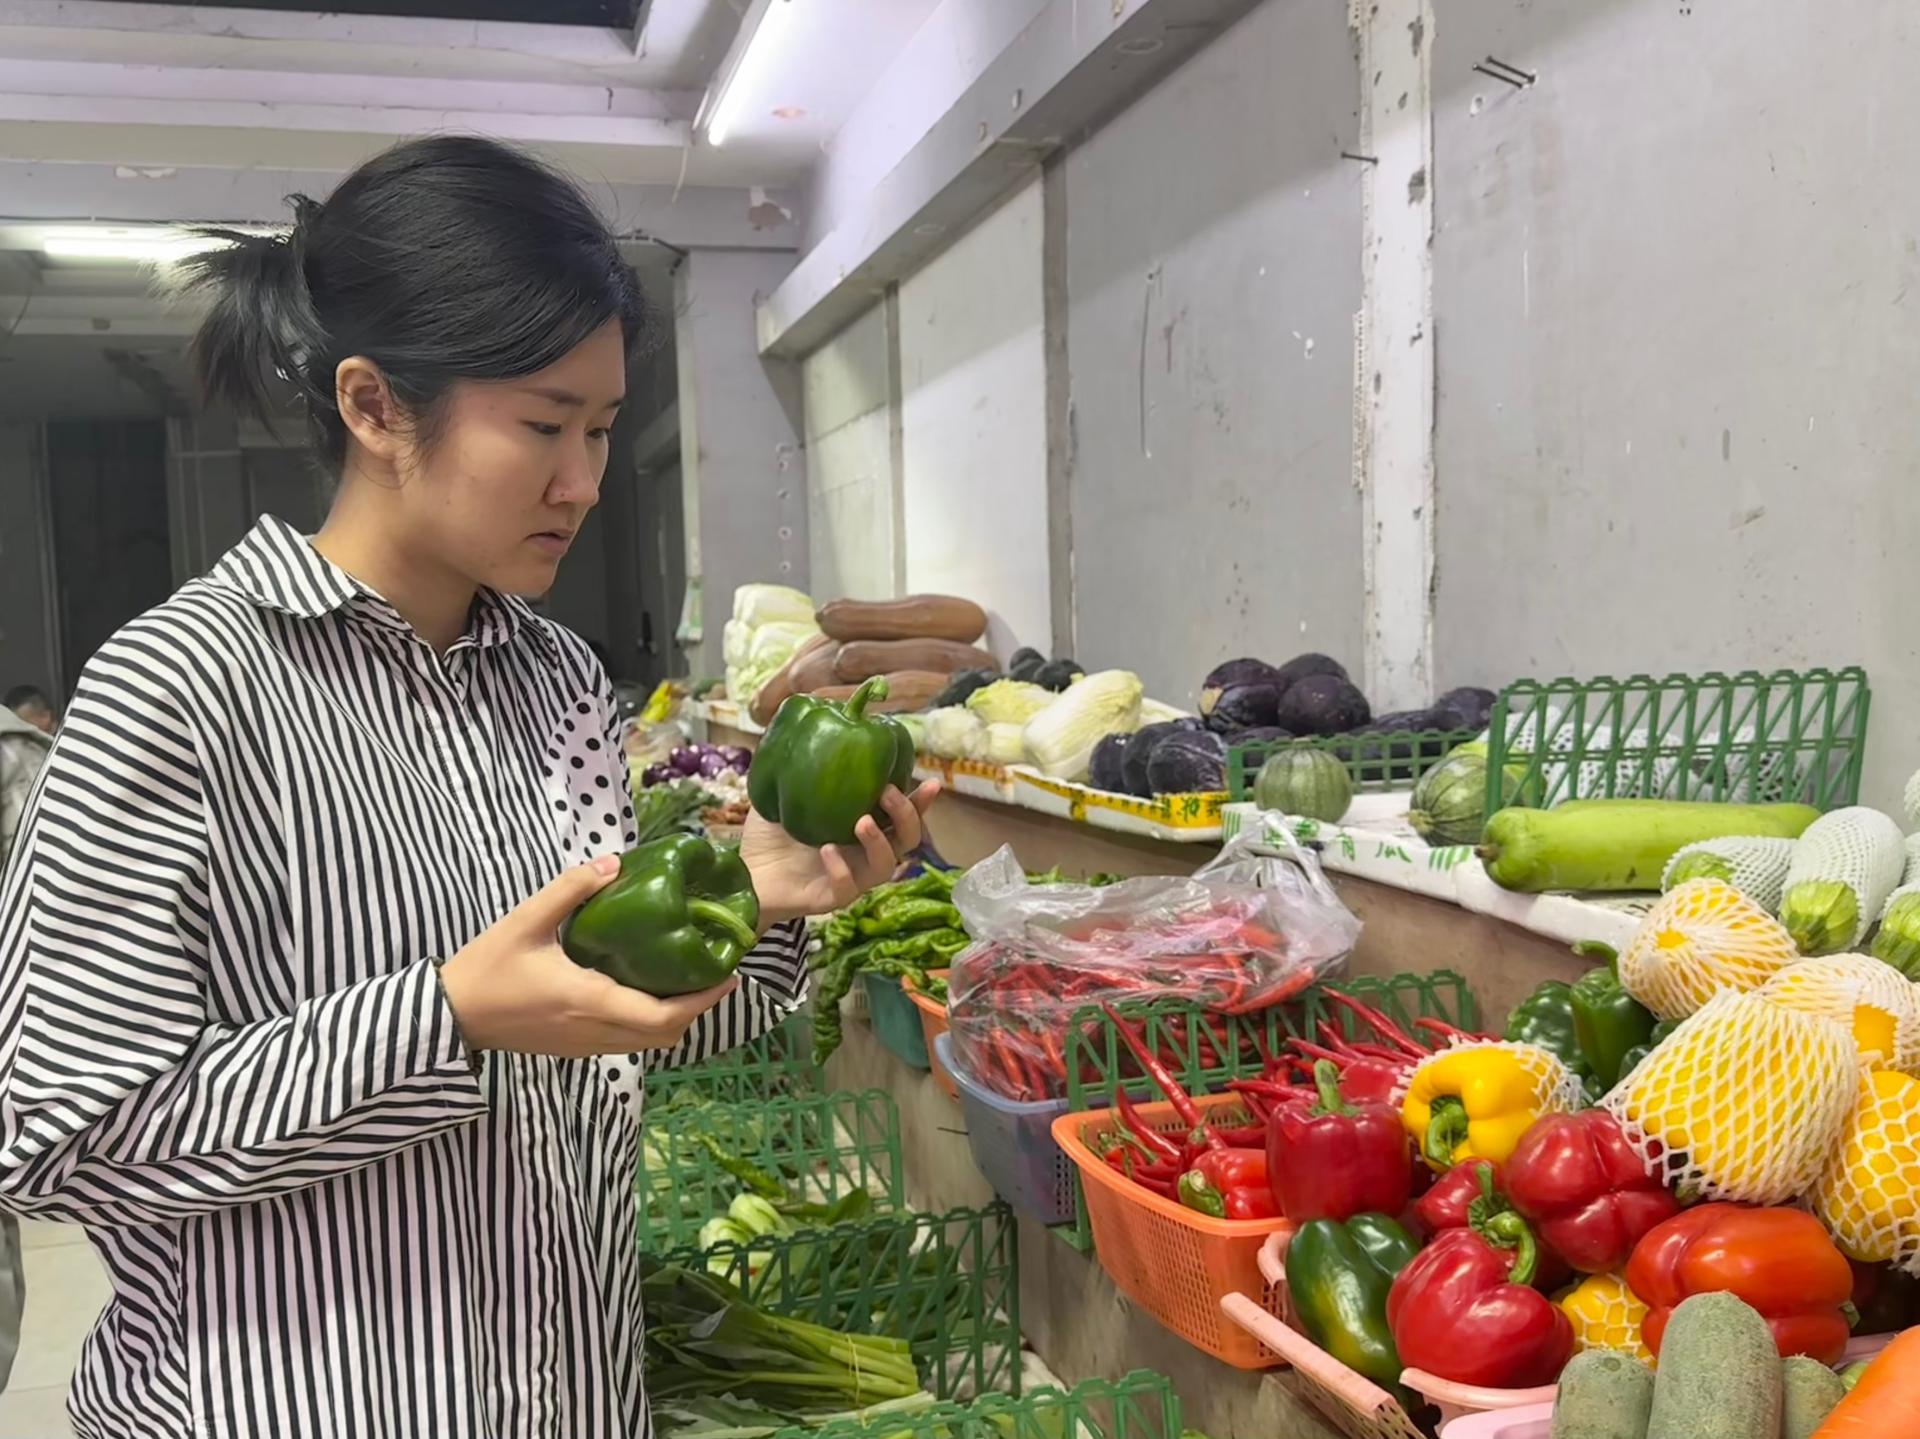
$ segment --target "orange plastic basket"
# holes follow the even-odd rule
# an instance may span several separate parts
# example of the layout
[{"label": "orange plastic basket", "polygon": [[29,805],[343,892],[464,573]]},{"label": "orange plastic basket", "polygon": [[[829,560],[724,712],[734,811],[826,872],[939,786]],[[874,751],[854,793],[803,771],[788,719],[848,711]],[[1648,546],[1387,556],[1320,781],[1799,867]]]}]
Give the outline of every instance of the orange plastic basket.
[{"label": "orange plastic basket", "polygon": [[[943,1092],[957,1104],[959,1100],[958,1087],[951,1074],[936,1056],[935,1042],[938,1036],[949,1030],[947,1005],[920,993],[911,977],[901,979],[903,991],[919,1011],[932,1075]],[[928,971],[929,978],[947,978],[949,970],[941,969]]]},{"label": "orange plastic basket", "polygon": [[[1257,1260],[1261,1248],[1273,1234],[1292,1231],[1285,1219],[1238,1221],[1214,1219],[1150,1192],[1112,1169],[1093,1148],[1099,1136],[1117,1127],[1114,1110],[1064,1114],[1053,1125],[1054,1138],[1079,1170],[1097,1258],[1118,1287],[1140,1307],[1189,1344],[1234,1367],[1253,1370],[1277,1367],[1285,1360],[1223,1314],[1221,1300],[1232,1293],[1245,1295],[1278,1318],[1283,1292],[1264,1279]],[[1254,1122],[1235,1095],[1197,1098],[1202,1111],[1230,1125]],[[1176,1135],[1186,1128],[1170,1103],[1141,1104],[1142,1120],[1158,1131]]]}]

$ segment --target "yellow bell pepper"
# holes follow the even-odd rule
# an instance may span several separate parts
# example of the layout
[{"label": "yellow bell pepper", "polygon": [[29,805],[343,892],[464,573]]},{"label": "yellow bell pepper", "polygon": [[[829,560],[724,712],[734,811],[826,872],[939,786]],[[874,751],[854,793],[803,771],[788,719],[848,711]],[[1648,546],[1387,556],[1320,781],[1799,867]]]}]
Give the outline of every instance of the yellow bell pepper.
[{"label": "yellow bell pepper", "polygon": [[1559,1300],[1560,1307],[1572,1323],[1577,1349],[1606,1349],[1633,1355],[1651,1367],[1656,1359],[1642,1338],[1642,1327],[1650,1307],[1636,1296],[1618,1273],[1588,1276],[1580,1285]]},{"label": "yellow bell pepper", "polygon": [[1510,1158],[1523,1135],[1539,1116],[1544,1098],[1535,1075],[1520,1055],[1508,1049],[1489,1046],[1446,1050],[1422,1062],[1412,1076],[1403,1105],[1403,1123],[1429,1167],[1440,1173],[1472,1158],[1503,1163]]},{"label": "yellow bell pepper", "polygon": [[1855,1111],[1810,1196],[1815,1214],[1826,1224],[1843,1253],[1860,1262],[1886,1262],[1920,1250],[1920,1081],[1892,1070],[1864,1074]]}]

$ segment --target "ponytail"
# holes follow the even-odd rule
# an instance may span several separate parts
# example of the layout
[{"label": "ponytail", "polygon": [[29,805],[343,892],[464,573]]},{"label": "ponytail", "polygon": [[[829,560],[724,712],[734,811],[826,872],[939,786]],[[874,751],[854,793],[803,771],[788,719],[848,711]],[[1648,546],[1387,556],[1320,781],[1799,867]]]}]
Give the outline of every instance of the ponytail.
[{"label": "ponytail", "polygon": [[412,416],[422,444],[431,441],[436,408],[455,381],[517,379],[551,365],[614,318],[631,353],[652,319],[612,232],[573,182],[523,152],[477,137],[440,136],[400,144],[360,166],[321,205],[303,196],[290,197],[296,222],[284,237],[206,230],[221,246],[193,256],[182,266],[185,285],[211,298],[191,351],[196,378],[207,399],[271,420],[290,392],[304,407],[317,451],[335,469],[345,458],[348,436],[335,402],[335,373],[340,362],[357,354],[378,363],[395,399]]},{"label": "ponytail", "polygon": [[304,273],[304,240],[321,207],[305,196],[292,196],[296,223],[287,235],[262,235],[209,228],[200,233],[220,243],[181,262],[185,288],[207,294],[211,302],[191,345],[190,359],[200,390],[207,399],[268,421],[284,406],[289,384],[313,416],[333,408],[331,373],[323,378],[313,371],[328,349],[325,331],[315,311]]}]

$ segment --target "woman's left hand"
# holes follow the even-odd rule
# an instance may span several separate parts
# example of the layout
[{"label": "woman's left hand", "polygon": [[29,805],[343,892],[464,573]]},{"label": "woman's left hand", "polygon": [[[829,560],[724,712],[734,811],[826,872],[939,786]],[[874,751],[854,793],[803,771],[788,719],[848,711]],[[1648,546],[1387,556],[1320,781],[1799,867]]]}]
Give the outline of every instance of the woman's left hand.
[{"label": "woman's left hand", "polygon": [[920,844],[923,833],[922,818],[940,790],[939,781],[930,779],[908,796],[890,786],[880,801],[892,829],[885,832],[872,816],[863,817],[856,827],[857,845],[810,848],[755,812],[748,814],[740,849],[741,856],[751,874],[760,904],[763,925],[826,913],[852,904],[860,895],[891,878],[902,857]]}]

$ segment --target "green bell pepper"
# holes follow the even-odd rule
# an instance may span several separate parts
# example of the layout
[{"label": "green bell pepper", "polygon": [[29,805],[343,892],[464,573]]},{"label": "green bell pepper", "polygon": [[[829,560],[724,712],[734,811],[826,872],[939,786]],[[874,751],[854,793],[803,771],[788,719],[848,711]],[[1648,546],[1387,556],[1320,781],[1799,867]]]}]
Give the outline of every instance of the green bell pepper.
[{"label": "green bell pepper", "polygon": [[1580,1078],[1585,1089],[1592,1091],[1597,1077],[1582,1055],[1576,1036],[1572,1008],[1571,986],[1564,980],[1546,980],[1511,1011],[1504,1033],[1505,1040],[1535,1045],[1552,1053]]},{"label": "green bell pepper", "polygon": [[905,790],[912,784],[914,746],[906,728],[890,717],[866,715],[867,704],[887,697],[886,679],[875,677],[862,684],[845,704],[804,695],[790,696],[780,707],[754,755],[748,778],[749,799],[755,811],[802,843],[812,846],[854,843],[856,823],[874,812],[889,785]]},{"label": "green bell pepper", "polygon": [[560,927],[560,946],[576,963],[603,972],[626,986],[663,998],[709,989],[726,981],[757,941],[759,908],[750,873],[736,851],[718,850],[700,835],[675,834],[652,841],[622,855],[618,876],[579,907]]},{"label": "green bell pepper", "polygon": [[1624,1079],[1656,1047],[1674,1032],[1681,1021],[1662,1021],[1654,1025],[1646,1043],[1631,1047],[1622,1057],[1619,1078]]},{"label": "green bell pepper", "polygon": [[1571,1015],[1579,1052],[1603,1092],[1612,1088],[1625,1073],[1624,1060],[1629,1051],[1649,1044],[1656,1017],[1627,992],[1618,978],[1616,953],[1604,945],[1577,945],[1575,951],[1606,962],[1582,975],[1571,987]]},{"label": "green bell pepper", "polygon": [[1285,1266],[1290,1296],[1305,1331],[1317,1346],[1396,1395],[1402,1365],[1386,1317],[1387,1300],[1395,1277],[1413,1258],[1419,1247],[1403,1226],[1385,1214],[1361,1213],[1344,1222],[1318,1219],[1302,1226],[1288,1244]]}]

